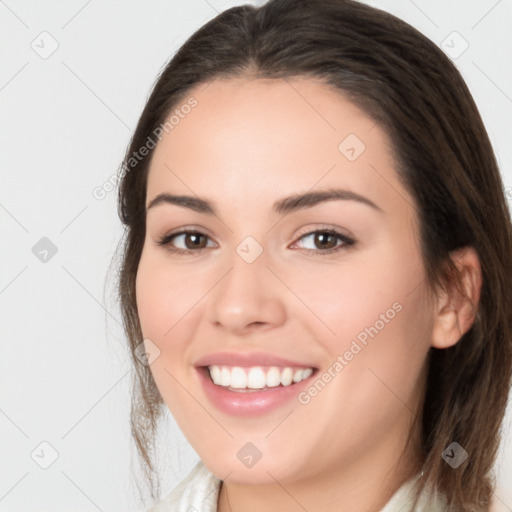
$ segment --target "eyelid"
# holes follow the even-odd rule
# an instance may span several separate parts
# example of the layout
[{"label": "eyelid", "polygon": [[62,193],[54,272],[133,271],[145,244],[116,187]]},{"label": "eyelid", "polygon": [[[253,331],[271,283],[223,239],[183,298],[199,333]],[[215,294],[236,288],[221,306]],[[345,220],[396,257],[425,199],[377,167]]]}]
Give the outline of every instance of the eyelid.
[{"label": "eyelid", "polygon": [[[333,235],[343,242],[335,247],[328,249],[303,249],[303,251],[320,255],[325,255],[339,251],[350,247],[356,244],[356,239],[350,234],[343,233],[341,229],[327,224],[323,224],[301,230],[295,237],[295,239],[291,246],[296,245],[299,241],[307,236],[315,235],[317,233],[328,233]],[[170,243],[173,239],[183,235],[194,234],[204,236],[208,239],[207,246],[209,241],[213,241],[212,237],[207,232],[208,230],[191,226],[184,226],[168,233],[162,236],[155,244],[166,247],[170,252],[178,254],[186,254],[201,253],[203,250],[212,247],[202,247],[194,249],[181,249],[172,247]]]},{"label": "eyelid", "polygon": [[295,240],[291,245],[292,247],[305,238],[316,234],[317,233],[327,233],[332,235],[342,242],[342,243],[332,248],[322,250],[320,249],[303,249],[306,253],[311,254],[324,256],[348,249],[354,246],[358,242],[353,235],[345,234],[338,228],[327,225],[317,226],[313,228],[307,229],[297,235]]},{"label": "eyelid", "polygon": [[303,236],[307,234],[312,234],[312,233],[325,231],[335,233],[339,235],[343,238],[350,239],[355,242],[355,236],[349,231],[345,229],[328,224],[322,223],[318,224],[313,224],[313,227],[306,228],[299,230],[299,232],[296,236],[297,240]]},{"label": "eyelid", "polygon": [[[205,236],[209,241],[213,239],[205,228],[199,228],[192,226],[183,226],[167,233],[160,237],[156,242],[157,245],[164,246],[169,245],[171,240],[181,235],[194,234]],[[198,252],[202,249],[204,249],[207,247],[193,250],[190,250],[192,252]],[[181,250],[184,252],[189,250]],[[175,250],[180,251],[180,249]]]}]

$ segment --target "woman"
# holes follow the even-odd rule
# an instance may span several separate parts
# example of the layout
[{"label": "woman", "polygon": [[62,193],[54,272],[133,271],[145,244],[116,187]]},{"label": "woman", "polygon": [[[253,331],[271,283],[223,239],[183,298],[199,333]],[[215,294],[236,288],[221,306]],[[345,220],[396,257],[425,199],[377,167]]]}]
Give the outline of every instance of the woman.
[{"label": "woman", "polygon": [[260,7],[245,6],[228,9],[199,29],[180,49],[161,74],[141,116],[123,164],[119,196],[119,214],[127,229],[119,285],[120,298],[136,371],[132,409],[132,429],[151,486],[154,482],[152,452],[159,419],[166,405],[201,460],[179,487],[163,498],[154,510],[248,511],[255,510],[375,511],[414,510],[489,510],[492,499],[492,474],[511,377],[511,222],[493,150],[470,93],[452,62],[425,36],[392,15],[349,0],[272,0]]}]

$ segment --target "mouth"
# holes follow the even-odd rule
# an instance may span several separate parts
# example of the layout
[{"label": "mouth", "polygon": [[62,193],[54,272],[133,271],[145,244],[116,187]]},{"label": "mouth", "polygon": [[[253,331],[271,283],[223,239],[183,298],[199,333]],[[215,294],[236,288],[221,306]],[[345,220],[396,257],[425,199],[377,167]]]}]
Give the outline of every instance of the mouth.
[{"label": "mouth", "polygon": [[233,392],[246,393],[251,393],[271,390],[280,387],[290,387],[309,378],[315,372],[315,368],[311,367],[295,368],[291,367],[265,366],[256,366],[250,367],[232,366],[212,365],[210,366],[202,367],[213,384]]},{"label": "mouth", "polygon": [[315,367],[303,366],[299,367],[287,366],[230,366],[226,364],[214,364],[205,366],[196,367],[207,400],[218,410],[233,417],[256,417],[261,416],[283,407],[295,403],[295,407],[299,406],[298,396],[310,383],[319,370]]}]

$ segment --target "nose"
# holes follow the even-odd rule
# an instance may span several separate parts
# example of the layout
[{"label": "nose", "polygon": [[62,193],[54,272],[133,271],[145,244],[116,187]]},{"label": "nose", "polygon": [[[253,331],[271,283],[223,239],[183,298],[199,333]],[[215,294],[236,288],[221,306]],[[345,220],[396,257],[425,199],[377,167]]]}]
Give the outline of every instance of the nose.
[{"label": "nose", "polygon": [[287,289],[267,266],[268,262],[265,251],[255,260],[250,263],[242,258],[237,252],[233,251],[233,254],[229,261],[230,267],[208,295],[208,305],[206,311],[207,318],[216,328],[220,328],[233,335],[242,336],[257,330],[269,329],[280,325],[285,321],[286,311],[284,299]]}]

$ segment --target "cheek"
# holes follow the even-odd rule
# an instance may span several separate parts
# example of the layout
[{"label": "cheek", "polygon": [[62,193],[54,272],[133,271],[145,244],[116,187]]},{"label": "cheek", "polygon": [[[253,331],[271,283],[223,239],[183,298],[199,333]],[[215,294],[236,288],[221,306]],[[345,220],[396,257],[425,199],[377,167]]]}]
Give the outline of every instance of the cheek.
[{"label": "cheek", "polygon": [[187,313],[191,311],[194,304],[201,298],[201,282],[183,273],[178,267],[170,268],[164,257],[149,251],[143,252],[139,265],[136,281],[136,299],[142,331],[145,337],[154,338],[155,343],[162,344],[164,339],[170,337],[177,324],[187,320]]},{"label": "cheek", "polygon": [[364,341],[369,328],[375,326],[379,333],[399,328],[402,323],[416,326],[415,315],[426,312],[422,308],[424,299],[412,291],[423,281],[423,268],[419,255],[407,253],[407,257],[384,247],[381,251],[362,253],[351,259],[334,264],[330,263],[322,265],[316,264],[309,269],[290,268],[289,270],[282,269],[283,278],[290,286],[303,304],[298,304],[302,308],[301,321],[317,334],[313,338],[320,339],[333,357],[349,347],[351,340],[359,336]]},{"label": "cheek", "polygon": [[[334,365],[340,355],[343,363],[331,369],[331,374],[341,377],[332,379],[328,374],[325,379],[333,382],[331,398],[344,397],[350,404],[349,409],[363,420],[368,415],[368,408],[382,411],[382,405],[396,400],[395,393],[406,403],[412,405],[415,399],[420,372],[430,345],[432,322],[421,257],[413,251],[390,251],[362,257],[346,271],[342,267],[321,269],[310,275],[306,273],[294,289],[314,313],[304,316],[304,325],[317,334],[314,339],[323,345],[330,357],[329,365]],[[332,402],[332,410],[336,410],[336,402]]]},{"label": "cheek", "polygon": [[169,265],[158,255],[150,251],[143,252],[137,272],[136,283],[136,299],[140,324],[144,339],[150,339],[152,343],[158,347],[159,353],[149,367],[162,398],[174,416],[189,415],[190,399],[178,384],[185,380],[185,371],[184,358],[187,352],[187,337],[186,332],[190,330],[190,321],[194,313],[193,305],[200,299],[200,287],[196,280],[193,286],[190,285],[190,280],[176,269],[169,269]]},{"label": "cheek", "polygon": [[140,261],[136,279],[136,296],[139,319],[140,320],[142,332],[145,338],[149,338],[158,345],[165,330],[169,328],[168,324],[170,317],[167,305],[170,298],[166,287],[162,279],[161,269],[148,257],[143,253]]},{"label": "cheek", "polygon": [[404,263],[399,272],[392,273],[389,266],[387,273],[374,274],[366,281],[361,275],[361,281],[369,287],[364,293],[353,290],[358,302],[353,304],[338,325],[341,330],[345,321],[347,335],[337,347],[338,353],[350,360],[343,371],[344,377],[339,383],[342,387],[339,394],[349,397],[355,415],[365,419],[370,409],[387,417],[389,421],[405,407],[414,410],[421,385],[421,371],[429,349],[432,324],[426,286],[423,276],[421,264],[418,260],[418,265]]},{"label": "cheek", "polygon": [[198,326],[204,321],[204,309],[208,294],[219,275],[211,271],[200,273],[191,265],[182,265],[171,264],[163,251],[143,250],[136,278],[136,298],[140,323],[143,336],[149,339],[158,347],[159,355],[150,366],[155,381],[162,395],[174,415],[176,403],[187,403],[187,396],[179,397],[181,382],[191,379],[197,379],[193,369],[193,356],[191,352],[195,346],[190,342],[197,333]]},{"label": "cheek", "polygon": [[[329,441],[329,450],[346,450],[356,456],[358,447],[367,445],[369,439],[377,440],[396,428],[397,418],[410,417],[410,412],[417,408],[422,386],[422,370],[429,347],[430,320],[426,306],[424,290],[420,285],[411,293],[413,286],[406,280],[393,280],[394,286],[385,291],[373,280],[379,276],[368,277],[353,275],[354,283],[347,283],[345,290],[350,298],[340,291],[332,300],[337,304],[335,309],[326,302],[321,302],[321,293],[317,297],[316,308],[324,304],[324,312],[332,312],[323,318],[336,332],[335,336],[328,333],[316,339],[325,346],[331,357],[319,378],[326,385],[314,384],[300,397],[310,417],[316,417],[323,433]],[[347,448],[345,439],[351,439],[351,447]],[[355,285],[355,281],[369,287]]]}]

